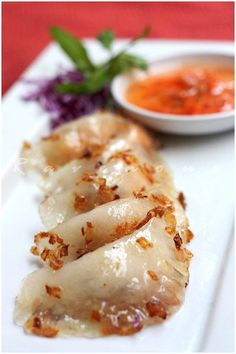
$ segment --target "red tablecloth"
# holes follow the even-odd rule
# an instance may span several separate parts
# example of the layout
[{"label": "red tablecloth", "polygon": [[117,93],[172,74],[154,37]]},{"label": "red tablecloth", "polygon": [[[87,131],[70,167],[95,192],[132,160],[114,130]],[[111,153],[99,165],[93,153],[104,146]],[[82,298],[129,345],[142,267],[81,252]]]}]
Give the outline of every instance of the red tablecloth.
[{"label": "red tablecloth", "polygon": [[49,42],[48,28],[52,25],[60,26],[81,37],[94,37],[101,30],[105,28],[112,28],[119,37],[131,37],[141,31],[145,24],[151,24],[152,28],[151,37],[169,39],[200,39],[233,40],[234,6],[233,2],[148,2],[142,3],[120,2],[89,3],[69,2],[25,2],[11,3],[2,3],[3,49],[3,94],[35,57]]}]

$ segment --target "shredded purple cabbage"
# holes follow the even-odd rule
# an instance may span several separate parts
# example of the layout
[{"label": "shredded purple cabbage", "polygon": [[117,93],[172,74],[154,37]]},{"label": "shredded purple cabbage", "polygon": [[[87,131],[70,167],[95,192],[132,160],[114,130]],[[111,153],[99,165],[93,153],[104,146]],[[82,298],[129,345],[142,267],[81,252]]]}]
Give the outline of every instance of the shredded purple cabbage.
[{"label": "shredded purple cabbage", "polygon": [[60,94],[55,91],[55,87],[57,84],[69,82],[79,82],[83,81],[83,75],[77,71],[65,71],[62,73],[57,75],[53,78],[49,79],[33,80],[23,80],[26,82],[35,86],[34,90],[23,98],[26,101],[37,101],[44,110],[50,113],[51,123],[51,128],[53,129],[66,122],[68,122],[84,115],[92,113],[97,110],[105,107],[110,98],[110,91],[107,85],[98,92],[91,94],[75,95],[77,94]]}]

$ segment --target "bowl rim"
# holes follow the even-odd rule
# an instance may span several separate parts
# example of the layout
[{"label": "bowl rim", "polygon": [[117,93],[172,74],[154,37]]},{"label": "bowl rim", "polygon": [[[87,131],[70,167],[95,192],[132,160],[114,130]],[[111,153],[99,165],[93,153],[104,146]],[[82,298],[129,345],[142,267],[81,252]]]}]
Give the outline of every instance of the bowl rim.
[{"label": "bowl rim", "polygon": [[[117,76],[112,80],[111,87],[111,91],[112,95],[118,104],[122,107],[135,114],[145,116],[150,119],[159,120],[180,121],[188,121],[188,122],[213,120],[217,120],[230,117],[235,114],[235,109],[229,111],[204,114],[192,115],[180,115],[158,112],[150,111],[143,108],[138,107],[131,103],[126,100],[123,95],[118,93],[117,86],[121,81],[128,77],[129,73],[125,73]],[[188,52],[180,54],[163,56],[159,59],[150,62],[149,67],[150,67],[167,60],[167,61],[176,60],[183,58],[204,57],[223,57],[234,60],[234,56],[233,53],[213,52],[204,52],[200,51],[198,52]],[[135,69],[133,70],[139,71],[139,69]]]}]

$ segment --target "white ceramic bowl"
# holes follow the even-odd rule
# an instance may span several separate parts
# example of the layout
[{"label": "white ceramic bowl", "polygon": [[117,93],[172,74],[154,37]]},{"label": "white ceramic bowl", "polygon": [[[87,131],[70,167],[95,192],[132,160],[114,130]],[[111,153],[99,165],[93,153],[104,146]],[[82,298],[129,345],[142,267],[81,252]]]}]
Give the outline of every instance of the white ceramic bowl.
[{"label": "white ceramic bowl", "polygon": [[112,94],[114,98],[123,111],[130,116],[151,127],[158,131],[174,134],[195,135],[204,135],[231,130],[234,126],[234,111],[196,115],[179,115],[159,113],[140,108],[128,102],[125,97],[126,90],[130,84],[134,81],[142,79],[150,75],[156,75],[183,67],[185,65],[201,65],[213,67],[224,66],[234,68],[234,57],[228,54],[196,53],[194,54],[187,54],[159,59],[151,64],[146,72],[136,69],[122,75],[116,77],[113,81],[111,87]]}]

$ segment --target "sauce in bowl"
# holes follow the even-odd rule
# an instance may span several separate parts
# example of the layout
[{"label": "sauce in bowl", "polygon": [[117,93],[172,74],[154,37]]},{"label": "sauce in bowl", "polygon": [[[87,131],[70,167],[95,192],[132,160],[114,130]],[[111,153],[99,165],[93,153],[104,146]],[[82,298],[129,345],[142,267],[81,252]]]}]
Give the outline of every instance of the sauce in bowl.
[{"label": "sauce in bowl", "polygon": [[217,67],[209,68],[201,66],[193,66],[183,68],[160,75],[150,76],[142,80],[131,83],[127,90],[126,95],[127,101],[139,107],[151,111],[179,115],[193,115],[232,111],[234,108],[234,73],[233,68],[221,67]]}]

